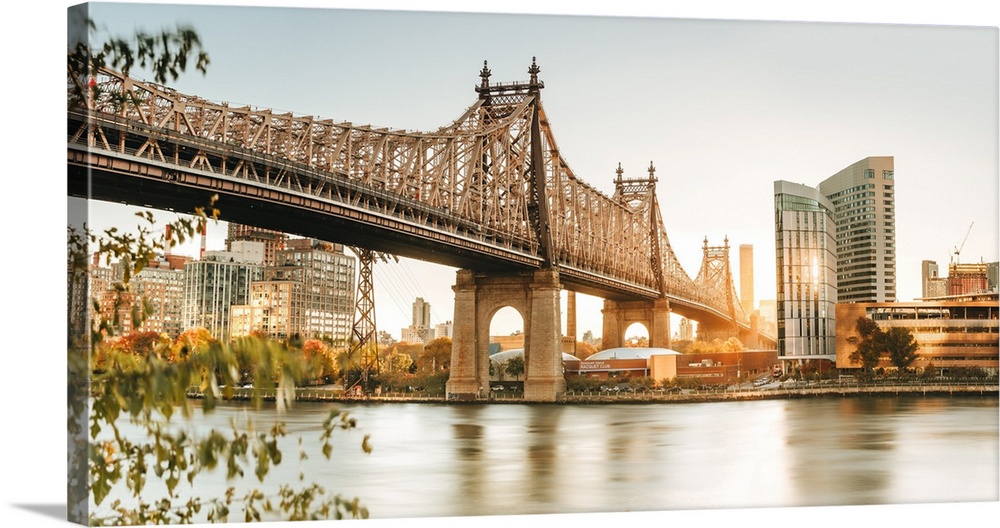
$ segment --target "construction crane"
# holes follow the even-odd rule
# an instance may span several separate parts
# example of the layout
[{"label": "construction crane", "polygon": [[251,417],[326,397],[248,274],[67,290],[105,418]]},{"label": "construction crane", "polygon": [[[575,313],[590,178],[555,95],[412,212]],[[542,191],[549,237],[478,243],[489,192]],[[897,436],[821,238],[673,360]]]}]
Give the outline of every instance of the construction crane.
[{"label": "construction crane", "polygon": [[972,222],[967,230],[966,234],[959,245],[955,247],[954,254],[954,264],[960,264],[959,259],[960,253],[970,233],[973,226],[974,222]]}]

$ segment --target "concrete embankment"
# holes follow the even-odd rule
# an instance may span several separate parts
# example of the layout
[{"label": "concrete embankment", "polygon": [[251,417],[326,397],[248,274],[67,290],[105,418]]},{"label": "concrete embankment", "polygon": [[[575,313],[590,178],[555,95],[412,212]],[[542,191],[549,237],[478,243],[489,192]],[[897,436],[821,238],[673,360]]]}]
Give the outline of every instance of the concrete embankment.
[{"label": "concrete embankment", "polygon": [[964,385],[912,385],[862,386],[841,386],[790,388],[759,390],[695,391],[679,394],[631,393],[612,395],[588,394],[564,394],[557,400],[562,403],[649,403],[660,402],[669,403],[739,401],[826,397],[852,397],[874,395],[880,396],[901,395],[946,396],[970,396],[997,397],[1000,392],[997,385],[984,384]]}]

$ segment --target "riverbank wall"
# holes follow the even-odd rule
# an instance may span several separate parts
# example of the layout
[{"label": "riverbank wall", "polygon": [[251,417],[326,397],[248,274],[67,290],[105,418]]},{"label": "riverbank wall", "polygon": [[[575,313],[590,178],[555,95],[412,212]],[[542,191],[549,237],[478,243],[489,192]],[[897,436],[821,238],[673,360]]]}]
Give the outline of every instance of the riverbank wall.
[{"label": "riverbank wall", "polygon": [[789,389],[706,391],[694,391],[690,393],[657,395],[638,393],[611,395],[587,394],[563,394],[557,401],[561,403],[654,403],[658,402],[669,403],[713,402],[728,401],[746,401],[776,399],[821,398],[877,396],[939,396],[962,397],[966,396],[985,397],[998,397],[1000,391],[997,385],[932,385],[916,386],[897,385],[893,386],[861,386],[793,388]]}]

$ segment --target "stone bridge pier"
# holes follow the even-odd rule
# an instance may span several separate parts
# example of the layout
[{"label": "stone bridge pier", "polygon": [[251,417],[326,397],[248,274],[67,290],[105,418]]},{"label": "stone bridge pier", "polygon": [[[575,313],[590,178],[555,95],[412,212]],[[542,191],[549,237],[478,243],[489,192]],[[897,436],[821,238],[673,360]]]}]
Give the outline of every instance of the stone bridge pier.
[{"label": "stone bridge pier", "polygon": [[490,324],[494,315],[502,308],[510,306],[520,313],[524,322],[525,346],[524,401],[554,402],[557,395],[566,390],[560,345],[561,334],[560,287],[558,271],[546,269],[533,272],[514,274],[489,273],[460,270],[456,273],[454,317],[450,374],[446,387],[447,399],[468,399],[489,394],[489,360]]},{"label": "stone bridge pier", "polygon": [[752,316],[750,320],[750,328],[747,329],[738,327],[731,321],[710,320],[706,321],[698,321],[698,332],[696,338],[698,341],[711,342],[717,340],[722,341],[726,341],[734,337],[738,339],[746,349],[751,350],[759,349],[763,345],[758,327],[758,317]]},{"label": "stone bridge pier", "polygon": [[670,305],[666,299],[637,301],[617,301],[605,300],[602,311],[603,321],[602,348],[606,349],[624,347],[625,333],[629,326],[635,323],[640,323],[645,326],[649,334],[649,347],[660,348],[670,348]]},{"label": "stone bridge pier", "polygon": [[721,341],[725,341],[734,337],[740,340],[744,347],[751,349],[755,349],[761,347],[760,338],[760,333],[757,327],[757,319],[753,316],[750,321],[751,325],[749,329],[737,328],[732,322],[720,322],[698,323],[698,339],[704,341],[713,341],[717,339]]}]

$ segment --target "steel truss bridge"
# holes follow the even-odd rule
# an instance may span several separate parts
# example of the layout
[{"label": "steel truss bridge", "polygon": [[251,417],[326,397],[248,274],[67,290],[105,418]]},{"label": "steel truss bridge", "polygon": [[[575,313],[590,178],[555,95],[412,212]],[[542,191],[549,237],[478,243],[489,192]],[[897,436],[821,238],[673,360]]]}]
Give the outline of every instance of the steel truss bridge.
[{"label": "steel truss bridge", "polygon": [[750,322],[740,305],[729,268],[728,246],[704,247],[705,261],[693,279],[682,268],[671,247],[656,196],[655,167],[650,163],[647,177],[626,180],[619,164],[613,197],[605,195],[579,178],[561,154],[540,97],[539,67],[532,61],[529,81],[492,85],[485,60],[475,102],[455,121],[434,131],[418,132],[380,128],[210,101],[105,69],[87,72],[71,62],[68,69],[68,193],[75,196],[181,212],[190,211],[216,194],[223,219],[471,270],[494,271],[556,269],[565,288],[613,300],[668,300],[672,311],[699,321],[713,321],[746,331]]}]

